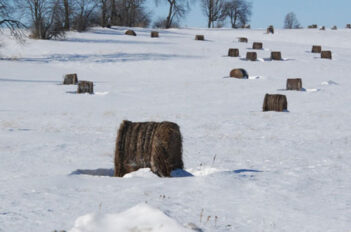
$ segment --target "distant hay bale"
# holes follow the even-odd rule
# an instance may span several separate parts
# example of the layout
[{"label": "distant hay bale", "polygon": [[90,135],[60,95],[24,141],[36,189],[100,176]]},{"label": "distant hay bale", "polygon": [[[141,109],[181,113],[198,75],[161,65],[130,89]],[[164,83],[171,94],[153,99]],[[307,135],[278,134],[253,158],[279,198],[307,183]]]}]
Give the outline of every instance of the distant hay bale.
[{"label": "distant hay bale", "polygon": [[267,29],[267,34],[271,34],[269,33],[274,34],[274,29],[273,25],[270,25]]},{"label": "distant hay bale", "polygon": [[136,31],[131,30],[127,30],[125,33],[125,35],[135,36],[138,35],[134,32]]},{"label": "distant hay bale", "polygon": [[337,26],[334,26],[330,29],[334,30],[337,30]]},{"label": "distant hay bale", "polygon": [[347,24],[346,27],[347,29],[351,29],[351,24]]},{"label": "distant hay bale", "polygon": [[324,59],[332,59],[332,52],[330,51],[321,51],[321,58]]},{"label": "distant hay bale", "polygon": [[294,90],[301,91],[302,89],[302,80],[301,78],[297,78],[295,79],[287,79],[286,89],[289,90]]},{"label": "distant hay bale", "polygon": [[248,43],[248,39],[245,37],[241,37],[237,40],[240,42],[244,43]]},{"label": "distant hay bale", "polygon": [[151,38],[158,38],[159,36],[159,32],[155,31],[151,31]]},{"label": "distant hay bale", "polygon": [[64,76],[64,80],[63,83],[65,85],[74,85],[78,83],[78,79],[77,74],[68,74]]},{"label": "distant hay bale", "polygon": [[204,41],[205,39],[204,35],[196,35],[195,38],[195,40]]},{"label": "distant hay bale", "polygon": [[273,51],[272,53],[271,51],[271,59],[274,60],[282,60],[281,52],[277,51]]},{"label": "distant hay bale", "polygon": [[321,53],[322,47],[319,45],[313,45],[312,48],[312,53]]},{"label": "distant hay bale", "polygon": [[321,30],[325,30],[325,26],[323,26],[319,29]]},{"label": "distant hay bale", "polygon": [[247,52],[246,56],[246,60],[255,61],[257,60],[257,53],[255,52]]},{"label": "distant hay bale", "polygon": [[288,105],[286,96],[285,95],[275,94],[266,94],[264,100],[263,107],[263,111],[276,111],[278,112],[287,111],[287,105]]},{"label": "distant hay bale", "polygon": [[121,123],[116,141],[115,158],[115,176],[122,177],[126,174],[137,170],[141,168],[150,168],[152,172],[161,177],[170,177],[171,171],[183,168],[182,153],[182,136],[178,125],[171,122],[133,122],[125,120]]},{"label": "distant hay bale", "polygon": [[78,94],[85,93],[93,94],[94,93],[93,86],[93,82],[87,81],[79,81],[78,84],[77,92]]},{"label": "distant hay bale", "polygon": [[308,28],[310,29],[314,29],[318,28],[318,25],[316,24],[311,24],[313,25],[309,25]]},{"label": "distant hay bale", "polygon": [[259,42],[254,42],[253,45],[253,47],[251,48],[256,49],[263,49],[263,43]]},{"label": "distant hay bale", "polygon": [[231,77],[241,79],[248,79],[249,76],[246,70],[244,69],[233,69],[232,71],[231,69],[230,76]]},{"label": "distant hay bale", "polygon": [[230,48],[228,51],[228,56],[231,57],[238,57],[239,55],[239,49],[234,48]]}]

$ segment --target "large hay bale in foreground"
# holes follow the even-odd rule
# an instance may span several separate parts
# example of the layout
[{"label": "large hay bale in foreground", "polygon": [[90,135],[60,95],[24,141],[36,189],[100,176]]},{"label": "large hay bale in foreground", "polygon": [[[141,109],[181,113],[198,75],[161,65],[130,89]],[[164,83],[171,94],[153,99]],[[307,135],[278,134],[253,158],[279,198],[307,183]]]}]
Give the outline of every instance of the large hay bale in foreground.
[{"label": "large hay bale in foreground", "polygon": [[251,48],[256,49],[258,50],[259,49],[263,49],[263,43],[259,42],[254,42],[253,45],[254,46]]},{"label": "large hay bale in foreground", "polygon": [[277,112],[287,111],[287,99],[285,95],[275,94],[266,94],[264,100],[263,107],[263,111],[279,111]]},{"label": "large hay bale in foreground", "polygon": [[158,38],[159,36],[159,32],[155,31],[151,31],[151,35],[150,33],[151,37],[152,38]]},{"label": "large hay bale in foreground", "polygon": [[269,33],[274,34],[274,29],[273,25],[270,25],[267,29],[267,34],[271,34]]},{"label": "large hay bale in foreground", "polygon": [[64,77],[64,79],[63,84],[66,85],[74,85],[78,83],[78,79],[77,74],[66,74]]},{"label": "large hay bale in foreground", "polygon": [[125,35],[135,36],[138,35],[134,32],[136,31],[131,30],[127,30],[125,33]]},{"label": "large hay bale in foreground", "polygon": [[321,53],[322,49],[323,48],[319,45],[313,45],[312,47],[312,51],[310,52],[315,53]]},{"label": "large hay bale in foreground", "polygon": [[248,79],[249,76],[246,70],[244,69],[233,69],[232,71],[231,69],[230,76],[231,77],[241,79]]},{"label": "large hay bale in foreground", "polygon": [[324,59],[332,59],[332,52],[330,51],[321,51],[321,58]]},{"label": "large hay bale in foreground", "polygon": [[204,41],[205,39],[204,35],[196,35],[195,38],[195,40]]},{"label": "large hay bale in foreground", "polygon": [[272,53],[271,51],[271,59],[274,60],[282,60],[281,52],[277,51],[273,51]]},{"label": "large hay bale in foreground", "polygon": [[245,37],[241,37],[237,40],[240,42],[244,43],[248,43],[248,39]]},{"label": "large hay bale in foreground", "polygon": [[77,92],[78,94],[85,93],[93,94],[94,93],[93,86],[93,82],[87,81],[79,81],[78,84]]},{"label": "large hay bale in foreground", "polygon": [[163,177],[170,177],[171,171],[183,168],[182,153],[182,138],[179,127],[177,124],[170,122],[140,122],[134,123],[130,121],[123,121],[120,126],[116,142],[115,159],[115,176],[122,177],[126,174],[137,170],[141,168],[150,168],[156,175]]},{"label": "large hay bale in foreground", "polygon": [[247,52],[246,56],[246,60],[255,61],[257,60],[257,53],[255,52]]},{"label": "large hay bale in foreground", "polygon": [[301,78],[298,78],[294,79],[287,79],[286,90],[294,90],[301,91],[302,89],[302,80]]},{"label": "large hay bale in foreground", "polygon": [[239,55],[239,49],[231,48],[228,50],[228,56],[231,57],[238,57]]}]

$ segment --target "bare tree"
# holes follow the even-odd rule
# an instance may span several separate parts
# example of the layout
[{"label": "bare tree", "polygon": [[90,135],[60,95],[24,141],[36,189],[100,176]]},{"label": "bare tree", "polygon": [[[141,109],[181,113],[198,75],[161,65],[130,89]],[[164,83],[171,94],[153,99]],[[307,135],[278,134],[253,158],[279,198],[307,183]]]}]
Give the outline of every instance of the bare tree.
[{"label": "bare tree", "polygon": [[[113,23],[115,25],[133,27],[131,26],[147,27],[150,23],[150,17],[149,13],[146,12],[144,6],[145,0],[117,0],[116,3],[116,18]],[[111,22],[112,20],[112,14],[111,16]]]},{"label": "bare tree", "polygon": [[217,22],[219,26],[220,25],[222,24],[220,22],[224,20],[226,16],[225,8],[225,1],[223,0],[201,0],[201,3],[204,14],[208,17],[208,28],[212,27],[210,26],[214,27],[216,25],[213,23]]},{"label": "bare tree", "polygon": [[108,0],[100,0],[101,8],[101,25],[102,27],[106,27],[108,23],[108,19],[107,8]]},{"label": "bare tree", "polygon": [[31,37],[37,39],[49,39],[56,38],[64,36],[64,30],[63,25],[64,19],[62,16],[64,15],[62,7],[61,0],[17,0],[17,7],[23,11],[23,13],[29,15],[30,19]]},{"label": "bare tree", "polygon": [[70,5],[70,0],[63,0],[64,16],[65,19],[64,24],[64,28],[65,30],[69,30],[70,28],[70,16],[71,12],[70,8],[71,4]]},{"label": "bare tree", "polygon": [[239,28],[245,26],[250,20],[252,13],[251,8],[252,10],[252,6],[251,2],[247,2],[246,0],[229,0],[225,5],[226,13],[230,20],[233,29],[234,28]]},{"label": "bare tree", "polygon": [[165,21],[165,28],[171,28],[176,21],[185,16],[185,15],[190,8],[188,0],[155,0],[157,6],[160,1],[167,2],[169,5],[169,9],[168,14]]},{"label": "bare tree", "polygon": [[4,27],[10,29],[11,34],[17,38],[21,38],[22,36],[22,34],[20,30],[19,29],[24,27],[24,25],[19,21],[12,18],[11,15],[13,14],[13,10],[12,6],[9,5],[8,1],[4,0],[0,0],[0,29]]},{"label": "bare tree", "polygon": [[87,29],[94,21],[96,17],[96,11],[99,2],[96,0],[74,0],[73,3],[74,10],[73,11],[73,29],[74,29],[80,32],[83,31],[87,30]]},{"label": "bare tree", "polygon": [[294,12],[292,12],[288,13],[285,17],[284,24],[284,28],[287,29],[295,29],[300,28],[300,23],[298,21],[296,16]]}]

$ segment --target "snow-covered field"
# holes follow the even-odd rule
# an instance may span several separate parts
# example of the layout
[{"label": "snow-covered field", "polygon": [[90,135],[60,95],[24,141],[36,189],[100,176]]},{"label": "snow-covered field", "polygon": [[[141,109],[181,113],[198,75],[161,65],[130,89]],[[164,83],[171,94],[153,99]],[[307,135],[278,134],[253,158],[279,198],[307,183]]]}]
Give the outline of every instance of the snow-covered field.
[{"label": "snow-covered field", "polygon": [[[28,40],[22,45],[3,35],[0,50],[0,212],[0,232],[44,232],[58,230],[77,232],[104,231],[184,231],[196,226],[204,231],[267,232],[351,232],[351,30],[326,31],[312,30],[279,30],[273,35],[265,34],[265,30],[195,29],[179,29],[160,31],[160,38],[149,38],[150,29],[135,28],[138,37],[123,36],[124,28],[104,29],[96,28],[86,33],[69,33],[65,41],[46,41]],[[115,140],[119,124],[125,119],[136,121],[173,121],[180,125],[183,138],[183,157],[186,171],[194,176],[188,177],[183,173],[177,173],[178,178],[158,178],[148,170],[140,170],[123,178],[112,177]],[[278,93],[287,95],[289,113],[261,112],[265,93]],[[63,74],[78,72],[78,79],[94,81],[95,95],[75,94],[76,86],[61,86]],[[264,50],[258,51],[259,62],[252,62],[226,56],[229,48],[240,48],[240,55],[244,57],[254,41],[263,42]],[[283,91],[287,78],[302,78],[305,92]],[[248,81],[226,78],[232,68],[245,68],[251,77]],[[318,54],[309,53],[313,44],[333,51],[333,60],[321,60]],[[270,51],[280,50],[285,61],[269,61]],[[204,34],[207,40],[202,42],[194,40],[195,34]],[[237,37],[248,36],[249,43],[237,43]]]}]

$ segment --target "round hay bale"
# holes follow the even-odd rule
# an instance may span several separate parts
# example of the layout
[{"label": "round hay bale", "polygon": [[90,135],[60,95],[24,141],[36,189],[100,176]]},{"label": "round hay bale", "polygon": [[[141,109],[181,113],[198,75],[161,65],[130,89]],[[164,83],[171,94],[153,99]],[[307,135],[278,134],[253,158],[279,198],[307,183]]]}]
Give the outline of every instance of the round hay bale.
[{"label": "round hay bale", "polygon": [[120,126],[116,140],[115,161],[115,176],[122,177],[126,174],[137,170],[141,168],[150,168],[152,172],[161,177],[170,177],[171,171],[183,168],[182,153],[182,138],[179,127],[177,124],[170,122],[139,122],[123,121]]},{"label": "round hay bale", "polygon": [[155,31],[151,31],[151,38],[158,38],[159,36],[159,32]]},{"label": "round hay bale", "polygon": [[315,53],[321,53],[322,49],[323,48],[319,45],[313,45],[312,47],[312,51],[310,52]]},{"label": "round hay bale", "polygon": [[228,51],[228,56],[231,57],[238,57],[239,55],[239,49],[234,48],[230,48]]},{"label": "round hay bale", "polygon": [[347,24],[346,27],[347,29],[351,29],[351,24]]},{"label": "round hay bale", "polygon": [[76,85],[78,83],[78,79],[77,74],[66,74],[64,77],[64,79],[63,84],[66,85]]},{"label": "round hay bale", "polygon": [[248,39],[245,37],[241,37],[237,40],[240,42],[244,43],[248,43]]},{"label": "round hay bale", "polygon": [[195,38],[195,40],[204,41],[205,39],[204,35],[196,35]]},{"label": "round hay bale", "polygon": [[273,51],[272,53],[271,51],[271,60],[282,60],[281,52],[277,51]]},{"label": "round hay bale", "polygon": [[230,77],[234,78],[243,79],[248,79],[249,76],[246,70],[244,69],[233,69],[232,71],[231,69],[230,76]]},{"label": "round hay bale", "polygon": [[246,56],[246,60],[255,61],[257,60],[257,53],[255,52],[247,52]]},{"label": "round hay bale", "polygon": [[298,78],[294,79],[287,79],[286,90],[294,90],[301,91],[302,89],[302,80],[301,78]]},{"label": "round hay bale", "polygon": [[324,59],[332,59],[332,52],[330,51],[321,51],[321,58]]},{"label": "round hay bale", "polygon": [[127,30],[125,33],[125,35],[136,36],[138,35],[134,32],[136,31],[131,30]]},{"label": "round hay bale", "polygon": [[271,34],[269,33],[274,34],[274,29],[273,25],[270,25],[267,29],[267,34]]},{"label": "round hay bale", "polygon": [[323,26],[319,29],[321,30],[325,30],[325,26]]},{"label": "round hay bale", "polygon": [[93,94],[94,93],[93,86],[93,82],[87,81],[79,81],[78,84],[77,92],[78,94],[85,93]]},{"label": "round hay bale", "polygon": [[334,30],[337,30],[337,26],[334,26],[330,29]]},{"label": "round hay bale", "polygon": [[254,42],[253,45],[252,49],[257,49],[258,50],[263,49],[263,43],[259,42]]},{"label": "round hay bale", "polygon": [[288,105],[286,96],[285,95],[275,94],[266,94],[264,100],[263,106],[263,110],[264,112],[269,111],[275,111],[280,112],[287,111],[287,105]]}]

